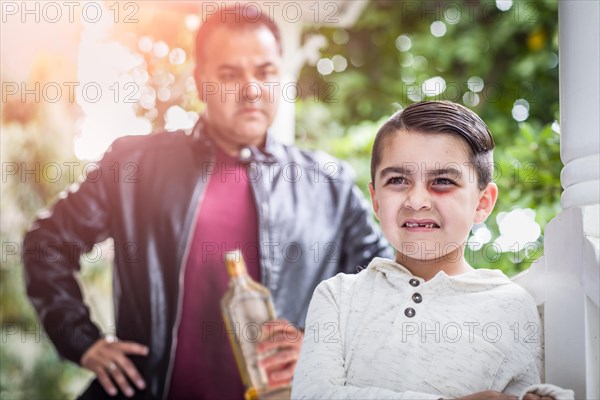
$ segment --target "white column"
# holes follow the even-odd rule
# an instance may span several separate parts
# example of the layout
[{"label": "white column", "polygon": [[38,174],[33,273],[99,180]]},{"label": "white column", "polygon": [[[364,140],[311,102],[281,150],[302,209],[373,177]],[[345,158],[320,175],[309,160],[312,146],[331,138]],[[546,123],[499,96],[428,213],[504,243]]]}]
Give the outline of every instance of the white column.
[{"label": "white column", "polygon": [[561,158],[564,164],[560,180],[564,189],[561,200],[563,210],[546,226],[544,243],[545,253],[529,270],[513,279],[533,294],[544,317],[545,363],[545,381],[575,390],[575,399],[600,399],[599,336],[599,253],[600,210],[599,199],[600,183],[599,179],[600,127],[599,121],[600,21],[600,2],[583,0],[559,1],[559,29],[561,137]]},{"label": "white column", "polygon": [[275,90],[283,90],[280,100],[278,112],[271,128],[272,132],[279,141],[286,144],[293,144],[295,135],[295,117],[296,95],[294,91],[296,81],[304,62],[300,56],[302,49],[300,41],[302,29],[302,23],[295,23],[287,21],[281,17],[276,20],[281,31],[283,50],[284,48],[281,87]]},{"label": "white column", "polygon": [[564,188],[561,201],[563,208],[600,203],[600,126],[599,119],[600,73],[599,60],[600,56],[599,1],[576,0],[578,1],[559,1],[559,47],[560,93],[561,159],[565,165],[561,174],[561,182]]}]

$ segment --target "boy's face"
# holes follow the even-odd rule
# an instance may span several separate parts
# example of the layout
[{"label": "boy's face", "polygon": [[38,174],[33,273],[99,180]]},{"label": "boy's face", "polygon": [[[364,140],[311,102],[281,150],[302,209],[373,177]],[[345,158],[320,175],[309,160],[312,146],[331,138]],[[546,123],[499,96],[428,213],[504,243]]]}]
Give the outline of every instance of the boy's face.
[{"label": "boy's face", "polygon": [[384,234],[397,251],[396,259],[400,264],[402,259],[433,260],[456,253],[456,257],[462,257],[464,245],[473,224],[483,222],[492,211],[497,197],[497,186],[491,182],[483,191],[479,189],[475,169],[469,161],[467,144],[460,138],[450,134],[408,132],[401,131],[384,139],[381,160],[375,173],[375,184],[371,183],[369,187],[375,213],[380,222]]}]

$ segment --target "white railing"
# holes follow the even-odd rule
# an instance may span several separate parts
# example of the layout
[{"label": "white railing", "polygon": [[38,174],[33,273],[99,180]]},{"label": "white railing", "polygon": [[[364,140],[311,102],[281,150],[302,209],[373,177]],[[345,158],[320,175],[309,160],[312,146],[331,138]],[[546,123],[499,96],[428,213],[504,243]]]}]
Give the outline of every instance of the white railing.
[{"label": "white railing", "polygon": [[534,297],[543,315],[545,351],[545,381],[573,389],[577,399],[600,399],[599,341],[600,251],[599,247],[600,215],[600,143],[599,102],[600,73],[600,2],[594,1],[559,1],[560,104],[561,112],[561,159],[565,165],[561,174],[561,183],[564,189],[561,200],[563,210],[546,226],[544,242],[545,256],[536,261],[529,270],[512,279],[527,289]]}]

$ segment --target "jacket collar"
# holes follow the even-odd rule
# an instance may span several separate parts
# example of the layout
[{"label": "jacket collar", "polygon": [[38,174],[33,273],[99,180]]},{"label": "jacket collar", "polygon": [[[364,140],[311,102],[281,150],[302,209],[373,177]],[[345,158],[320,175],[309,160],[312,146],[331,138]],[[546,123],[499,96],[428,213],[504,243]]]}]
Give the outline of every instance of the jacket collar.
[{"label": "jacket collar", "polygon": [[[241,149],[237,159],[244,164],[248,164],[253,162],[263,164],[272,164],[276,163],[283,158],[283,145],[276,140],[270,129],[269,129],[266,136],[265,145],[262,149],[255,146],[249,146]],[[210,129],[205,119],[202,115],[189,134],[197,146],[200,154],[213,154],[215,144],[206,131]]]}]

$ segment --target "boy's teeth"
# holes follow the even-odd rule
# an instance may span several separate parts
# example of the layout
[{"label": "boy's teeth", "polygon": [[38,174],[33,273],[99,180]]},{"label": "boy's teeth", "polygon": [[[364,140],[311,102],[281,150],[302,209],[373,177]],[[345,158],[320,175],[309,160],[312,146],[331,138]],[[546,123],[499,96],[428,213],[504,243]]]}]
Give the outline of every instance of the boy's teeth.
[{"label": "boy's teeth", "polygon": [[419,227],[434,228],[435,224],[425,224],[409,223],[404,224],[408,227]]}]

